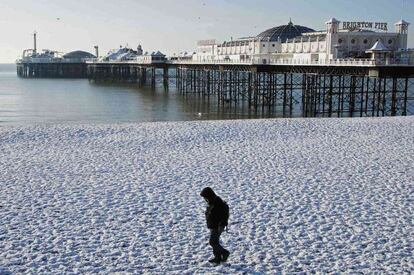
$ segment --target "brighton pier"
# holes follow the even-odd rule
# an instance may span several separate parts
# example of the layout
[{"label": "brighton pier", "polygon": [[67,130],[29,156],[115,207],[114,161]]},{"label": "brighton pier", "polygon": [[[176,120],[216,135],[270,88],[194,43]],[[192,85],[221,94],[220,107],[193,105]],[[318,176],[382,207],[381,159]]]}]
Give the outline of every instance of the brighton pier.
[{"label": "brighton pier", "polygon": [[[295,111],[300,110],[302,116],[308,117],[357,116],[381,116],[414,115],[414,51],[407,48],[407,40],[409,23],[402,20],[395,24],[395,33],[383,31],[389,27],[386,23],[345,23],[341,29],[341,22],[333,18],[327,22],[325,31],[316,31],[307,27],[295,25],[290,21],[287,25],[274,27],[255,36],[220,43],[213,39],[198,41],[196,52],[167,57],[160,52],[144,53],[140,45],[135,49],[122,47],[101,57],[97,46],[95,55],[85,52],[77,51],[61,56],[52,51],[38,53],[36,47],[36,34],[34,49],[26,51],[21,59],[17,60],[17,72],[19,76],[30,78],[87,78],[91,81],[103,81],[126,82],[153,86],[162,85],[168,91],[172,86],[183,94],[195,93],[207,98],[217,100],[218,104],[228,106],[246,104],[249,110],[277,109],[286,117],[292,116]],[[363,29],[369,26],[379,31]]]}]

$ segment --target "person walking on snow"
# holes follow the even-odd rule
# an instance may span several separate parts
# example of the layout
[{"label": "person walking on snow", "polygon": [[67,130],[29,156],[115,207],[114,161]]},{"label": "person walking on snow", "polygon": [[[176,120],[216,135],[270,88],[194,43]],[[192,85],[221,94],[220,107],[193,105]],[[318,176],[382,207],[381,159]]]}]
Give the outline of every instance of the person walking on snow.
[{"label": "person walking on snow", "polygon": [[208,229],[210,229],[210,236],[209,243],[213,249],[214,258],[210,259],[208,262],[218,264],[222,262],[226,262],[230,254],[230,252],[221,246],[220,241],[220,237],[224,230],[228,226],[229,212],[229,208],[226,202],[224,201],[218,196],[215,193],[210,187],[205,187],[202,191],[200,195],[205,199],[208,204],[205,214]]}]

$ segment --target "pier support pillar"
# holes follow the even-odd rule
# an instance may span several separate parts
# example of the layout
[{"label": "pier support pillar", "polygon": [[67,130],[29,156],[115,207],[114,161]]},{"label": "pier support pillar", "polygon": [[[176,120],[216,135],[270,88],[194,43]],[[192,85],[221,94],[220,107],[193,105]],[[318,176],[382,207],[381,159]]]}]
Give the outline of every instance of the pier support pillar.
[{"label": "pier support pillar", "polygon": [[165,66],[163,69],[163,85],[165,90],[168,90],[169,86],[169,71],[168,67]]}]

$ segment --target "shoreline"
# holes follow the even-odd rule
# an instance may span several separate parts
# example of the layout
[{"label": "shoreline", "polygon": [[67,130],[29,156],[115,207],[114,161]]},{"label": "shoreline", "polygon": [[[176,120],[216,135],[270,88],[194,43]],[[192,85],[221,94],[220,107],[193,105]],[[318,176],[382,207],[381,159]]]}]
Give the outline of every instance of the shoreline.
[{"label": "shoreline", "polygon": [[104,126],[108,127],[113,126],[139,126],[145,124],[175,124],[198,123],[206,123],[247,122],[252,121],[250,122],[264,121],[262,122],[281,121],[285,120],[288,121],[298,121],[303,120],[307,121],[330,120],[337,120],[342,121],[351,120],[360,121],[365,120],[370,121],[374,120],[405,119],[414,119],[414,116],[386,116],[382,117],[291,117],[269,118],[228,119],[207,119],[189,120],[167,121],[148,121],[126,122],[109,123],[103,122],[72,122],[68,121],[56,122],[23,123],[1,122],[0,120],[0,127],[17,128],[28,127],[26,128],[37,127],[45,127],[68,126],[80,127],[81,126],[89,127],[98,126]]}]

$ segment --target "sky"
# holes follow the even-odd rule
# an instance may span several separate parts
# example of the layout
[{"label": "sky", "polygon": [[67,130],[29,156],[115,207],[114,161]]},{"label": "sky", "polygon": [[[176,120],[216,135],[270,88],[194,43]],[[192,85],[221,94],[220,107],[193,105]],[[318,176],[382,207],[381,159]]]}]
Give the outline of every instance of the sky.
[{"label": "sky", "polygon": [[[134,48],[140,43],[144,50],[149,52],[159,50],[169,55],[185,51],[195,50],[197,40],[212,39],[223,41],[246,36],[254,36],[269,28],[288,23],[290,17],[293,23],[321,30],[325,28],[324,22],[333,17],[341,21],[359,21],[388,22],[390,31],[394,31],[394,23],[402,18],[414,24],[414,0],[391,0],[252,0],[111,0],[0,0],[0,63],[13,63],[25,49],[34,47],[32,35],[35,30],[38,34],[38,49],[50,49],[65,52],[76,50],[83,50],[94,53],[94,46],[99,45],[101,54],[122,45]],[[414,47],[414,25],[410,25],[409,47]]]}]

